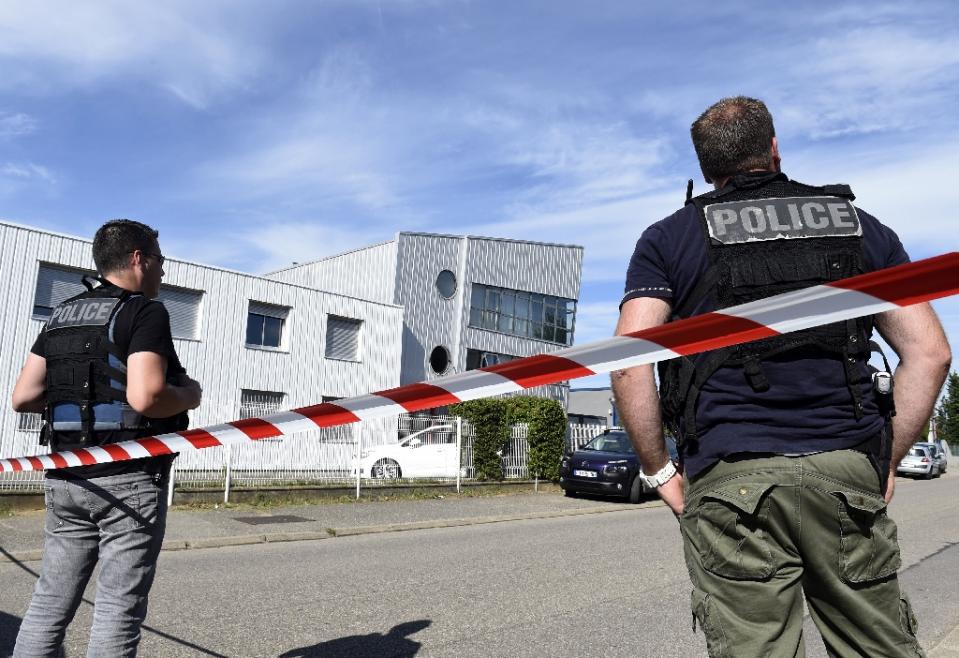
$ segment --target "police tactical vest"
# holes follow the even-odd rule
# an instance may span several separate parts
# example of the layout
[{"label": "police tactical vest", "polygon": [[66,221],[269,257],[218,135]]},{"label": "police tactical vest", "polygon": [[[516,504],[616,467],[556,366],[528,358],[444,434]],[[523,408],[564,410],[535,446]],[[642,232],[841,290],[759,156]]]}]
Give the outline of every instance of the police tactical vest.
[{"label": "police tactical vest", "polygon": [[[788,179],[784,174],[772,173],[767,175],[737,176],[725,187],[688,200],[697,209],[709,257],[709,268],[683,305],[673,309],[674,320],[864,273],[865,268],[862,250],[862,227],[852,202],[855,197],[847,185],[808,186]],[[664,421],[683,442],[697,440],[696,407],[700,389],[720,367],[739,367],[752,390],[762,393],[771,386],[763,373],[762,360],[800,347],[842,359],[856,419],[862,418],[862,397],[854,384],[856,369],[869,358],[872,318],[858,318],[659,363],[660,393]]]},{"label": "police tactical vest", "polygon": [[112,285],[103,285],[72,298],[55,308],[44,330],[47,372],[46,377],[46,430],[55,449],[66,449],[78,446],[101,445],[151,434],[151,423],[128,405],[126,397],[126,368],[127,354],[115,344],[114,335],[116,317],[125,304],[140,293],[131,293]]}]

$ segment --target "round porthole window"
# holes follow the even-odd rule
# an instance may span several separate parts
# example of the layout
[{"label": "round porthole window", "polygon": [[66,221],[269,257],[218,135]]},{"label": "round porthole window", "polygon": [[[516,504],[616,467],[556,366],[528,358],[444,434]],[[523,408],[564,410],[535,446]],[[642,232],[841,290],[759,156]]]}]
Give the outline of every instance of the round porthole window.
[{"label": "round porthole window", "polygon": [[450,362],[450,355],[448,350],[442,346],[437,346],[431,352],[429,361],[431,369],[437,374],[442,374],[449,368]]},{"label": "round porthole window", "polygon": [[436,286],[441,296],[448,299],[452,297],[456,290],[456,276],[449,270],[444,270],[439,273],[436,282]]}]

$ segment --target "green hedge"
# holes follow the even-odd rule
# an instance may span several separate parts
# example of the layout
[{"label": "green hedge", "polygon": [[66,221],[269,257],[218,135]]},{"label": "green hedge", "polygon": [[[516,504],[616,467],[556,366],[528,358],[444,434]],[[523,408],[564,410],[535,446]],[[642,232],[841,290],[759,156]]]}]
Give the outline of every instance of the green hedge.
[{"label": "green hedge", "polygon": [[529,445],[528,472],[531,476],[558,482],[560,463],[564,452],[568,423],[566,414],[558,400],[528,397],[516,397],[509,400],[511,406],[510,423],[528,423],[528,436],[527,440]]},{"label": "green hedge", "polygon": [[501,453],[510,439],[511,425],[525,422],[528,426],[528,442],[529,446],[528,471],[530,476],[557,481],[559,476],[559,467],[564,449],[567,429],[567,419],[560,403],[554,400],[524,396],[503,399],[482,399],[455,404],[450,407],[451,413],[463,417],[473,425],[475,432],[473,451],[473,462],[476,478],[482,480],[503,480]]},{"label": "green hedge", "polygon": [[450,412],[467,420],[473,425],[475,433],[473,448],[473,464],[476,478],[480,480],[503,480],[502,462],[499,454],[505,447],[510,437],[510,426],[508,420],[508,412],[501,399],[479,399],[451,405]]}]

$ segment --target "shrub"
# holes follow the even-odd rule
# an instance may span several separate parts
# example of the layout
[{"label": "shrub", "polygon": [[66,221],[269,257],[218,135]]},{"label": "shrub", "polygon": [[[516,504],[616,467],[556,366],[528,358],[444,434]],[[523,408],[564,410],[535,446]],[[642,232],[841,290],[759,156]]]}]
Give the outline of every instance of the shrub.
[{"label": "shrub", "polygon": [[479,399],[450,405],[450,413],[461,416],[472,424],[475,432],[473,447],[473,463],[476,478],[480,480],[502,480],[504,476],[500,454],[504,449],[510,437],[510,426],[506,401],[501,399]]},{"label": "shrub", "polygon": [[560,462],[564,451],[568,424],[566,415],[560,403],[556,400],[523,396],[507,400],[510,407],[510,424],[524,422],[528,425],[527,441],[529,446],[528,467],[529,475],[553,481],[558,481]]}]

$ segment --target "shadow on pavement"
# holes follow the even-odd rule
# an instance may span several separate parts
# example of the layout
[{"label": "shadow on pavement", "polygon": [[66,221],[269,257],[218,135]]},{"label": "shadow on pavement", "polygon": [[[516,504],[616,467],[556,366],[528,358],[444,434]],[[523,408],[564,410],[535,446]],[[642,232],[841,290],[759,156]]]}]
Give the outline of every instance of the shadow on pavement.
[{"label": "shadow on pavement", "polygon": [[384,658],[413,656],[417,654],[422,645],[408,637],[431,625],[431,620],[419,620],[395,625],[387,634],[373,633],[365,635],[357,635],[334,639],[311,646],[294,649],[282,654],[277,658],[332,658],[336,657],[351,658]]},{"label": "shadow on pavement", "polygon": [[[12,655],[20,625],[22,619],[5,613],[0,612],[0,656],[8,656]],[[170,641],[193,649],[203,654],[217,658],[228,658],[223,655],[154,628],[144,623],[141,627],[145,631],[150,632]],[[39,578],[39,574],[17,559],[0,545],[0,554],[4,555],[8,560],[35,578]],[[85,597],[80,600],[93,608],[94,603]],[[60,647],[60,655],[63,655],[63,647]]]}]

